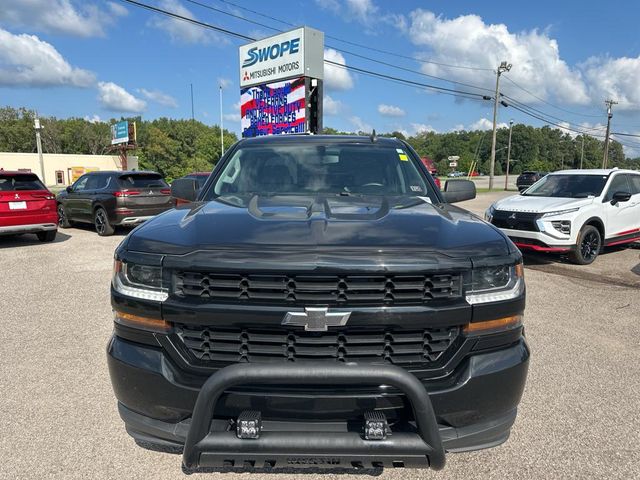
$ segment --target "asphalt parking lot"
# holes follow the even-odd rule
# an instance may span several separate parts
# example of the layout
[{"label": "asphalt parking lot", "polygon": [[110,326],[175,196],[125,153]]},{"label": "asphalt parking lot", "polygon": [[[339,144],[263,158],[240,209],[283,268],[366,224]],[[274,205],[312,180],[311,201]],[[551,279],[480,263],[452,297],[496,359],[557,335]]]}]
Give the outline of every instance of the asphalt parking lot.
[{"label": "asphalt parking lot", "polygon": [[[32,236],[0,240],[0,264],[3,270],[0,294],[0,388],[3,402],[0,428],[0,478],[73,478],[164,479],[183,477],[179,456],[148,451],[137,446],[127,435],[118,416],[106,366],[105,346],[112,330],[109,287],[113,251],[124,235],[104,238],[87,229],[61,229],[55,244],[41,244]],[[474,478],[640,478],[640,282],[640,248],[627,248],[606,253],[587,269],[536,257],[526,257],[528,296],[525,325],[533,355],[526,389],[512,437],[502,447],[471,453],[449,455],[446,471],[389,470],[378,479]],[[497,194],[491,193],[465,204],[480,214]],[[272,475],[211,474],[194,476],[218,478],[276,478]],[[301,478],[297,475],[282,475],[277,478]]]}]

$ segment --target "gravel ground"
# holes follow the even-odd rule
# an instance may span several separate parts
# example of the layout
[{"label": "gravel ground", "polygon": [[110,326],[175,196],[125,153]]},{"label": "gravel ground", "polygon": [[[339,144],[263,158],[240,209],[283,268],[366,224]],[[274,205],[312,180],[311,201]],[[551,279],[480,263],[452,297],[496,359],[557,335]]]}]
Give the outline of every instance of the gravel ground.
[{"label": "gravel ground", "polygon": [[[0,387],[3,403],[0,425],[0,478],[124,478],[157,479],[182,478],[179,456],[142,450],[128,437],[119,418],[106,367],[105,347],[111,331],[111,315],[108,294],[113,249],[123,237],[101,238],[88,229],[62,229],[55,244],[41,244],[29,236],[0,240],[0,262],[3,278],[0,302]],[[446,471],[387,470],[378,479],[444,478],[640,478],[640,328],[640,290],[527,268],[528,300],[526,315],[527,336],[533,353],[528,382],[515,427],[509,441],[501,447],[473,453],[449,455]],[[201,478],[276,478],[265,474],[206,474]],[[601,258],[604,270],[612,257]],[[294,475],[282,475],[277,478],[301,478]],[[483,195],[485,207],[491,197]],[[638,250],[632,260],[638,263]],[[316,474],[302,477],[312,480]]]}]

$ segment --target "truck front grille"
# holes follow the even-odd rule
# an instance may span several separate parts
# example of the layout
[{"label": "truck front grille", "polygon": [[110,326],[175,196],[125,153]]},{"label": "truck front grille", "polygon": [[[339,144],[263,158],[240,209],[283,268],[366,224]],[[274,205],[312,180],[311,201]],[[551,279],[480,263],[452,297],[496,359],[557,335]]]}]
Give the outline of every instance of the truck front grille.
[{"label": "truck front grille", "polygon": [[186,271],[180,271],[175,274],[174,293],[183,297],[196,297],[224,302],[238,302],[251,304],[326,305],[420,305],[433,300],[460,297],[462,293],[461,276],[456,274],[357,275],[307,274],[288,275],[284,274],[244,274]]},{"label": "truck front grille", "polygon": [[497,210],[493,213],[492,224],[499,228],[526,231],[539,231],[536,222],[539,215],[538,213],[523,212],[516,212]]},{"label": "truck front grille", "polygon": [[332,332],[319,332],[293,331],[278,327],[268,330],[238,329],[185,325],[179,324],[175,326],[177,336],[197,363],[206,364],[215,362],[216,366],[240,362],[276,362],[310,360],[327,360],[340,362],[391,363],[403,366],[427,366],[440,360],[450,348],[459,335],[460,327],[431,328],[411,331],[385,331],[347,330]]}]

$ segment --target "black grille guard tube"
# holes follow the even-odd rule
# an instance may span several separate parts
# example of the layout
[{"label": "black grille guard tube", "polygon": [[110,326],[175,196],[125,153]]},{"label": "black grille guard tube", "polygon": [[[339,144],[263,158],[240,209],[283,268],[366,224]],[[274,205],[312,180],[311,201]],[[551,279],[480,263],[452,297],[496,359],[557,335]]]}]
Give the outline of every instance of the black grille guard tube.
[{"label": "black grille guard tube", "polygon": [[406,395],[412,407],[419,435],[430,448],[429,459],[429,467],[438,470],[445,466],[445,455],[436,419],[430,399],[424,386],[414,375],[399,367],[392,365],[367,365],[353,364],[317,365],[301,363],[296,364],[286,363],[281,365],[236,364],[225,367],[215,373],[204,383],[195,404],[190,428],[184,445],[183,464],[186,469],[198,467],[200,452],[196,445],[210,434],[210,428],[215,406],[224,391],[235,386],[255,384],[278,384],[335,385],[386,385],[394,387]]}]

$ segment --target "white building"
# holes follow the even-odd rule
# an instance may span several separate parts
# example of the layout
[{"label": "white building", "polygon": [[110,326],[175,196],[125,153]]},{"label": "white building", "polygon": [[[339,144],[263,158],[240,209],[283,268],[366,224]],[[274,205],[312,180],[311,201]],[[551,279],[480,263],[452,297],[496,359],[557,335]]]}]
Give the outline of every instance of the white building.
[{"label": "white building", "polygon": [[[25,171],[37,174],[46,186],[63,186],[70,185],[78,178],[89,171],[122,170],[121,162],[118,155],[87,155],[65,154],[43,154],[44,172],[42,171],[39,158],[37,153],[20,153],[0,152],[0,169],[12,171]],[[128,156],[127,165],[127,170],[138,170],[138,156]]]}]

